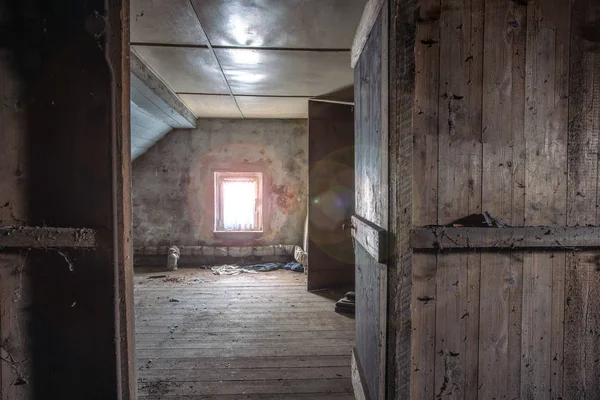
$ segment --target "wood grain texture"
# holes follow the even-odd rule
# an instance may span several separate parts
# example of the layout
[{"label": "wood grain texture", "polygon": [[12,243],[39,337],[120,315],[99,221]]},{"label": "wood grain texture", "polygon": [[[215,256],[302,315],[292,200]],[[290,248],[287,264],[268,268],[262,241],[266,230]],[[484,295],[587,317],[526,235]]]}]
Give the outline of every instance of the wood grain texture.
[{"label": "wood grain texture", "polygon": [[[592,224],[599,225],[598,202],[598,146],[600,131],[600,53],[593,51],[594,42],[585,34],[600,16],[600,6],[595,1],[579,0],[573,3],[571,26],[571,47],[569,101],[568,173],[569,185],[567,195],[567,224],[571,226]],[[600,274],[598,270],[598,260],[600,256],[599,251],[585,251],[567,254],[564,301],[564,375],[563,390],[565,398],[593,399],[600,396],[600,350],[598,335],[600,331]]]},{"label": "wood grain texture", "polygon": [[514,399],[520,398],[521,366],[521,329],[522,313],[523,273],[523,256],[521,252],[511,252],[508,275],[503,283],[503,288],[506,290],[508,298],[506,304],[508,309],[507,334],[507,353],[506,358],[507,372],[506,389],[502,383],[495,389],[500,392],[506,391],[507,398]]},{"label": "wood grain texture", "polygon": [[168,280],[147,278],[157,273],[144,270],[136,272],[135,304],[136,308],[136,338],[139,394],[141,398],[153,399],[192,396],[220,399],[237,398],[277,398],[320,399],[329,395],[336,399],[351,399],[351,350],[354,345],[354,319],[334,312],[335,302],[345,291],[321,291],[316,294],[305,291],[305,275],[286,271],[230,276],[216,276],[204,269],[183,269],[169,274]]},{"label": "wood grain texture", "polygon": [[414,224],[418,226],[433,225],[438,223],[438,184],[438,130],[440,121],[438,117],[439,110],[438,102],[433,99],[439,99],[440,68],[440,0],[424,0],[420,3],[415,42],[415,92],[413,120],[414,140],[413,175],[413,190],[414,194],[413,211]]},{"label": "wood grain texture", "polygon": [[[356,215],[363,220],[353,219],[354,223],[361,226],[353,233],[365,240],[366,248],[359,241],[355,241],[356,273],[356,314],[357,324],[356,355],[364,369],[365,377],[365,385],[372,400],[385,398],[387,337],[387,268],[385,264],[380,263],[381,254],[376,258],[372,257],[374,241],[373,233],[388,228],[388,160],[387,103],[388,82],[386,78],[388,65],[387,58],[387,2],[384,2],[355,68],[355,127]],[[387,238],[378,238],[377,253],[381,253],[381,247],[384,243],[387,250]]]},{"label": "wood grain texture", "polygon": [[[439,122],[438,163],[438,224],[445,224],[460,217],[481,211],[481,135],[483,16],[483,2],[478,0],[468,1],[441,1],[440,30]],[[470,319],[466,317],[468,305],[468,270],[479,267],[479,258],[464,254],[452,255],[439,253],[437,267],[436,322],[435,395],[439,397],[466,397],[475,387],[467,374],[476,369],[477,357],[473,357],[473,347],[477,353],[478,336],[469,337],[477,318]]]},{"label": "wood grain texture", "polygon": [[482,87],[483,2],[479,0],[447,0],[441,2],[440,37],[440,94],[438,98],[439,103],[438,192],[438,224],[447,224],[460,217],[481,211],[481,121]]},{"label": "wood grain texture", "polygon": [[357,359],[355,349],[353,349],[351,359],[351,373],[352,383],[354,394],[354,398],[357,400],[370,400],[369,393],[365,386],[365,380],[363,372],[362,367],[359,360]]},{"label": "wood grain texture", "polygon": [[[415,226],[448,224],[472,213],[487,211],[513,227],[506,230],[478,228],[432,228],[416,228],[412,243],[417,253],[412,256],[414,292],[413,298],[412,331],[423,333],[413,341],[411,397],[428,398],[440,395],[455,398],[598,398],[598,347],[597,291],[598,227],[598,136],[600,132],[600,89],[597,28],[600,5],[591,0],[508,2],[489,0],[484,2],[432,1],[421,0],[416,15],[419,43],[415,43],[416,66],[413,163],[413,219]],[[426,344],[431,331],[435,332],[434,378],[430,378]],[[436,306],[434,323],[423,302]],[[473,319],[472,325],[460,319],[461,308]],[[458,338],[470,337],[469,331],[478,337],[461,344]],[[424,276],[435,276],[436,284],[434,289]],[[437,124],[430,118],[437,113]]]},{"label": "wood grain texture", "polygon": [[[412,182],[413,190],[413,223],[417,226],[438,224],[438,154],[439,104],[435,99],[439,99],[440,77],[440,20],[441,6],[439,0],[424,0],[419,2],[418,15],[416,19],[415,56],[415,77],[413,120],[414,141]],[[436,288],[437,256],[432,254],[415,254],[412,259],[413,263],[412,281],[413,287],[411,301],[412,337],[411,341],[410,390],[412,398],[419,399],[433,398],[437,394],[435,387],[436,306]]]},{"label": "wood grain texture", "polygon": [[389,153],[389,207],[390,257],[388,273],[388,311],[387,392],[388,399],[410,395],[412,363],[411,348],[411,331],[413,326],[411,318],[412,278],[413,260],[410,245],[410,229],[413,223],[413,138],[413,127],[415,82],[415,37],[417,13],[417,0],[391,0],[389,4],[390,15],[389,42],[389,77]]},{"label": "wood grain texture", "polygon": [[367,43],[369,35],[376,24],[382,7],[386,0],[368,0],[366,4],[354,37],[351,50],[351,64],[352,68],[355,68]]},{"label": "wood grain texture", "polygon": [[382,69],[381,58],[381,14],[374,27],[355,70],[355,166],[356,188],[356,214],[366,220],[385,229],[383,215],[388,213],[383,211],[381,199],[385,196],[380,191],[382,184],[381,161],[382,138],[381,134],[382,126],[382,88],[381,73]]},{"label": "wood grain texture", "polygon": [[[108,23],[117,34],[109,36],[106,45],[106,57],[112,72],[111,93],[112,141],[111,145],[112,159],[113,205],[113,264],[115,268],[114,314],[116,353],[117,395],[120,400],[136,396],[135,349],[133,275],[132,221],[131,134],[131,51],[129,43],[130,39],[130,0],[110,0],[108,4]],[[180,107],[178,111],[187,119],[184,123],[195,126],[195,116],[185,107]],[[173,105],[183,105],[171,96],[167,102]]]},{"label": "wood grain texture", "polygon": [[413,287],[411,305],[411,319],[413,324],[411,334],[411,369],[410,392],[414,398],[433,398],[435,394],[434,380],[435,376],[434,369],[436,355],[435,351],[436,325],[436,288],[437,256],[429,254],[417,254],[413,255],[414,267],[412,275]]},{"label": "wood grain texture", "polygon": [[358,243],[355,248],[357,266],[356,285],[356,353],[363,368],[365,380],[365,385],[371,399],[379,399],[380,393],[379,389],[381,357],[380,352],[380,346],[386,345],[380,342],[380,300],[379,263]]},{"label": "wood grain texture", "polygon": [[[527,14],[526,98],[525,117],[526,161],[525,221],[526,225],[566,225],[567,186],[567,127],[568,109],[570,5],[559,1],[543,2],[528,3]],[[561,387],[552,377],[554,358],[561,359],[563,353],[552,354],[552,342],[561,338],[554,338],[553,326],[564,323],[554,319],[559,313],[552,308],[557,288],[553,288],[553,269],[561,270],[560,262],[564,263],[564,255],[561,251],[553,252],[528,252],[524,253],[523,276],[521,386],[521,396],[525,398],[545,396],[550,393],[558,399],[562,396]]]},{"label": "wood grain texture", "polygon": [[387,245],[388,243],[387,231],[358,216],[352,216],[352,235],[355,240],[362,245],[373,258],[379,262],[382,263],[386,261],[388,257]]},{"label": "wood grain texture", "polygon": [[525,119],[526,159],[526,198],[525,219],[526,225],[565,225],[566,219],[567,153],[568,78],[569,64],[569,21],[570,9],[569,4],[558,1],[542,2],[529,2],[527,13],[526,99]]},{"label": "wood grain texture", "polygon": [[[511,224],[519,226],[523,224],[524,214],[525,174],[524,146],[525,70],[526,9],[520,2],[506,2],[491,0],[485,3],[484,50],[482,125],[482,203],[486,210],[496,217]],[[521,320],[520,305],[522,288],[521,275],[515,274],[519,267],[519,258],[513,256],[511,248],[501,252],[491,251],[481,252],[481,288],[479,334],[478,398],[519,398],[521,354],[520,337]]]}]

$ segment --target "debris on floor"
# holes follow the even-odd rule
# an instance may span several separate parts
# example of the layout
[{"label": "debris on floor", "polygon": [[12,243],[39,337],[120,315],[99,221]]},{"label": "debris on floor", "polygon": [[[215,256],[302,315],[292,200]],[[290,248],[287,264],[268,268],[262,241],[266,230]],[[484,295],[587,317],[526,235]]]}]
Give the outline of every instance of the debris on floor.
[{"label": "debris on floor", "polygon": [[336,302],[335,311],[339,313],[346,313],[355,314],[355,292],[348,292],[343,298]]},{"label": "debris on floor", "polygon": [[267,263],[244,266],[234,265],[224,265],[211,267],[211,271],[216,275],[238,275],[242,273],[253,273],[273,271],[279,269],[283,269],[298,272],[303,272],[304,268],[300,263],[293,261],[294,262],[282,263]]},{"label": "debris on floor", "polygon": [[163,274],[164,275],[157,275],[149,276],[148,279],[156,279],[165,278],[168,276]]},{"label": "debris on floor", "polygon": [[180,257],[180,251],[178,247],[176,246],[172,246],[168,249],[167,262],[167,269],[171,271],[173,271],[177,270],[178,261]]},{"label": "debris on floor", "polygon": [[181,301],[175,298],[171,298],[170,297],[169,302],[179,302]]},{"label": "debris on floor", "polygon": [[182,277],[167,277],[163,279],[163,282],[166,282],[179,283],[184,281],[184,278]]}]

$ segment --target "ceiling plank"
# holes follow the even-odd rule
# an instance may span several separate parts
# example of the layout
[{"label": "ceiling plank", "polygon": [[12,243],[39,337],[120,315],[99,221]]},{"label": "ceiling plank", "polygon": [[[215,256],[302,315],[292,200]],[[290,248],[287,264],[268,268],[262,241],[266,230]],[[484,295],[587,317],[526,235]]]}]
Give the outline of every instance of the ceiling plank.
[{"label": "ceiling plank", "polygon": [[199,118],[241,118],[240,110],[237,107],[235,102],[229,94],[225,95],[192,94],[191,94],[180,94],[181,98],[185,101]]},{"label": "ceiling plank", "polygon": [[[350,52],[351,48],[315,48],[293,47],[261,47],[239,46],[222,46],[216,45],[211,47],[215,49],[249,49],[269,51],[270,50],[296,51],[315,52]],[[133,46],[160,47],[190,48],[208,49],[209,45],[197,45],[173,43],[151,42],[131,42],[130,45]]]},{"label": "ceiling plank", "polygon": [[259,1],[239,0],[192,0],[201,24],[210,42],[214,47],[221,46],[275,47],[282,48],[306,48],[310,49],[325,48],[350,48],[355,29],[359,22],[366,0],[263,0]]},{"label": "ceiling plank", "polygon": [[348,62],[350,52],[324,52],[282,51],[264,51],[260,49],[214,49],[234,94],[257,95],[284,95],[302,97],[312,97],[335,91],[352,84],[354,79],[353,72]]},{"label": "ceiling plank", "polygon": [[146,42],[195,45],[206,45],[207,39],[191,7],[189,1],[185,0],[171,0],[167,1],[157,0],[131,0],[131,42]]},{"label": "ceiling plank", "polygon": [[195,91],[216,94],[228,94],[227,84],[220,70],[209,49],[197,48],[160,47],[136,46],[132,48],[140,58],[175,92]]},{"label": "ceiling plank", "polygon": [[174,128],[195,128],[196,122],[196,117],[192,111],[167,87],[153,71],[148,68],[134,52],[131,52],[131,81],[132,89],[131,100],[157,118]]},{"label": "ceiling plank", "polygon": [[239,105],[243,113],[246,118],[285,119],[304,119],[308,118],[308,97],[277,97],[255,96],[236,96]]}]

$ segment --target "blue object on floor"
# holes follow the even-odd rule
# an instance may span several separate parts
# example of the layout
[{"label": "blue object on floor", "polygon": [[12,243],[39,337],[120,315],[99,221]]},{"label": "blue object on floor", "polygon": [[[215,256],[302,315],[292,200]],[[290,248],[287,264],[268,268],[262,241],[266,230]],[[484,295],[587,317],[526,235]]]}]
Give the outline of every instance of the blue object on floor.
[{"label": "blue object on floor", "polygon": [[304,267],[299,263],[295,261],[291,262],[289,262],[282,266],[281,268],[286,270],[290,270],[296,272],[304,272]]},{"label": "blue object on floor", "polygon": [[264,272],[276,270],[281,268],[282,269],[288,270],[296,272],[305,272],[303,267],[300,263],[293,261],[295,262],[289,262],[285,264],[279,263],[268,263],[258,264],[247,266],[243,266],[244,269],[253,270],[259,272]]}]

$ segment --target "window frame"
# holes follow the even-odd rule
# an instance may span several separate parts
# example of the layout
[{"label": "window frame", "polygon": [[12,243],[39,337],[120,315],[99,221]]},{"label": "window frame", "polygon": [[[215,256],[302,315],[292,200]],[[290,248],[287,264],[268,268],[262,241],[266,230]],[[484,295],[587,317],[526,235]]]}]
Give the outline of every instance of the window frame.
[{"label": "window frame", "polygon": [[[214,234],[262,234],[264,229],[264,213],[263,190],[264,179],[263,172],[258,171],[250,172],[238,172],[218,170],[213,172],[213,179],[214,187],[213,191],[214,207],[213,230]],[[254,217],[255,225],[255,229],[251,230],[230,230],[224,229],[223,206],[223,182],[228,178],[234,178],[256,181],[256,200],[257,204]]]}]

